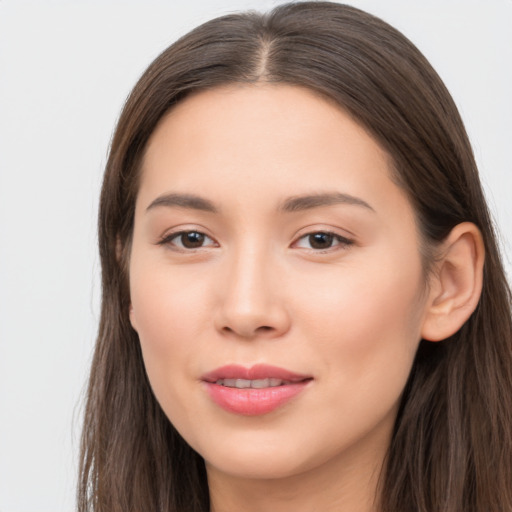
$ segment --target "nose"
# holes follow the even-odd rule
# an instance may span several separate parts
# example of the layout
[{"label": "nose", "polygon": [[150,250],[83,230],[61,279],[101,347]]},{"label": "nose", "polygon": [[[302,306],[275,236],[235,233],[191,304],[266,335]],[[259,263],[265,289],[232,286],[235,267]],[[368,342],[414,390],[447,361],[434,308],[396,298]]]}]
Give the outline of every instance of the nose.
[{"label": "nose", "polygon": [[286,333],[290,327],[290,316],[283,296],[282,275],[276,265],[260,251],[253,250],[240,254],[226,262],[225,271],[221,273],[218,291],[218,307],[215,317],[216,329],[224,335],[245,339],[264,338],[276,338]]}]

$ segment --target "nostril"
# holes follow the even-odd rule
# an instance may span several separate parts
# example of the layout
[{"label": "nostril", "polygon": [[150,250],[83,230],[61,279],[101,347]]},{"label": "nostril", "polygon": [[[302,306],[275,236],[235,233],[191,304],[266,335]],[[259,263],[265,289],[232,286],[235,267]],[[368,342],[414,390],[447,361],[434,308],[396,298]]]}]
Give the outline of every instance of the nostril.
[{"label": "nostril", "polygon": [[258,335],[263,335],[266,333],[274,332],[276,330],[272,326],[260,326],[255,329],[251,329],[245,330],[242,328],[236,329],[229,326],[225,326],[221,329],[224,333],[232,335],[233,334],[237,334],[244,337],[252,338]]}]

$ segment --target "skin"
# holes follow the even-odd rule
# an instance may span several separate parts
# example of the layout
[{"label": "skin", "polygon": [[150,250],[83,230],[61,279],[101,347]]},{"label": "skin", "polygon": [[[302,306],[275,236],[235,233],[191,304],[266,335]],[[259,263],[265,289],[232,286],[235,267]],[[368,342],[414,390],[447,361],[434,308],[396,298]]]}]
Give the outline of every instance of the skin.
[{"label": "skin", "polygon": [[[233,85],[197,93],[176,106],[158,125],[150,140],[144,160],[136,208],[130,263],[131,321],[139,336],[147,372],[157,400],[182,436],[206,461],[212,506],[215,512],[246,511],[373,511],[379,473],[389,442],[398,406],[433,299],[425,283],[414,211],[402,190],[390,178],[390,158],[372,138],[340,108],[308,90],[289,85],[261,85]],[[200,376],[228,363],[249,366],[258,363],[275,365],[314,378],[303,392],[276,411],[258,416],[243,416],[225,411],[210,400]],[[321,193],[344,193],[368,204],[332,203],[287,212],[281,207],[290,198]],[[205,211],[188,205],[154,204],[165,194],[193,194],[212,202],[217,212]],[[185,248],[181,236],[169,237],[182,230],[206,234],[202,247]],[[332,248],[313,248],[310,233],[334,232]]]}]

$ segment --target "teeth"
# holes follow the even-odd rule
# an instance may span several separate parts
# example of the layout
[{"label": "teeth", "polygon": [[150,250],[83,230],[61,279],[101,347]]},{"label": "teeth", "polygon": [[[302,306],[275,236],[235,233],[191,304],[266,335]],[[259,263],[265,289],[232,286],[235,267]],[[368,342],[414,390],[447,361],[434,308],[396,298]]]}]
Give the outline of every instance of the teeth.
[{"label": "teeth", "polygon": [[218,379],[215,384],[234,388],[243,389],[250,388],[259,389],[271,387],[275,387],[288,383],[280,379],[274,378],[267,378],[265,379],[257,379],[253,380],[241,379]]},{"label": "teeth", "polygon": [[253,380],[251,384],[252,389],[253,388],[257,388],[258,389],[270,387],[270,379],[266,378],[268,379],[263,379]]}]

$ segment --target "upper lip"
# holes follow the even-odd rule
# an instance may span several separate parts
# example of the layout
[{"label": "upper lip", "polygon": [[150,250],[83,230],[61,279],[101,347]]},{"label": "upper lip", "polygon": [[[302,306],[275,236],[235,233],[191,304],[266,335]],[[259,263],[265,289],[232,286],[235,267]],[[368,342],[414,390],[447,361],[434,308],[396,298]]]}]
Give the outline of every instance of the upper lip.
[{"label": "upper lip", "polygon": [[232,364],[220,367],[203,375],[201,380],[212,383],[222,379],[239,379],[252,380],[272,378],[280,379],[284,381],[295,382],[300,382],[312,378],[311,376],[296,373],[283,368],[265,364],[256,364],[249,368],[239,365]]}]

